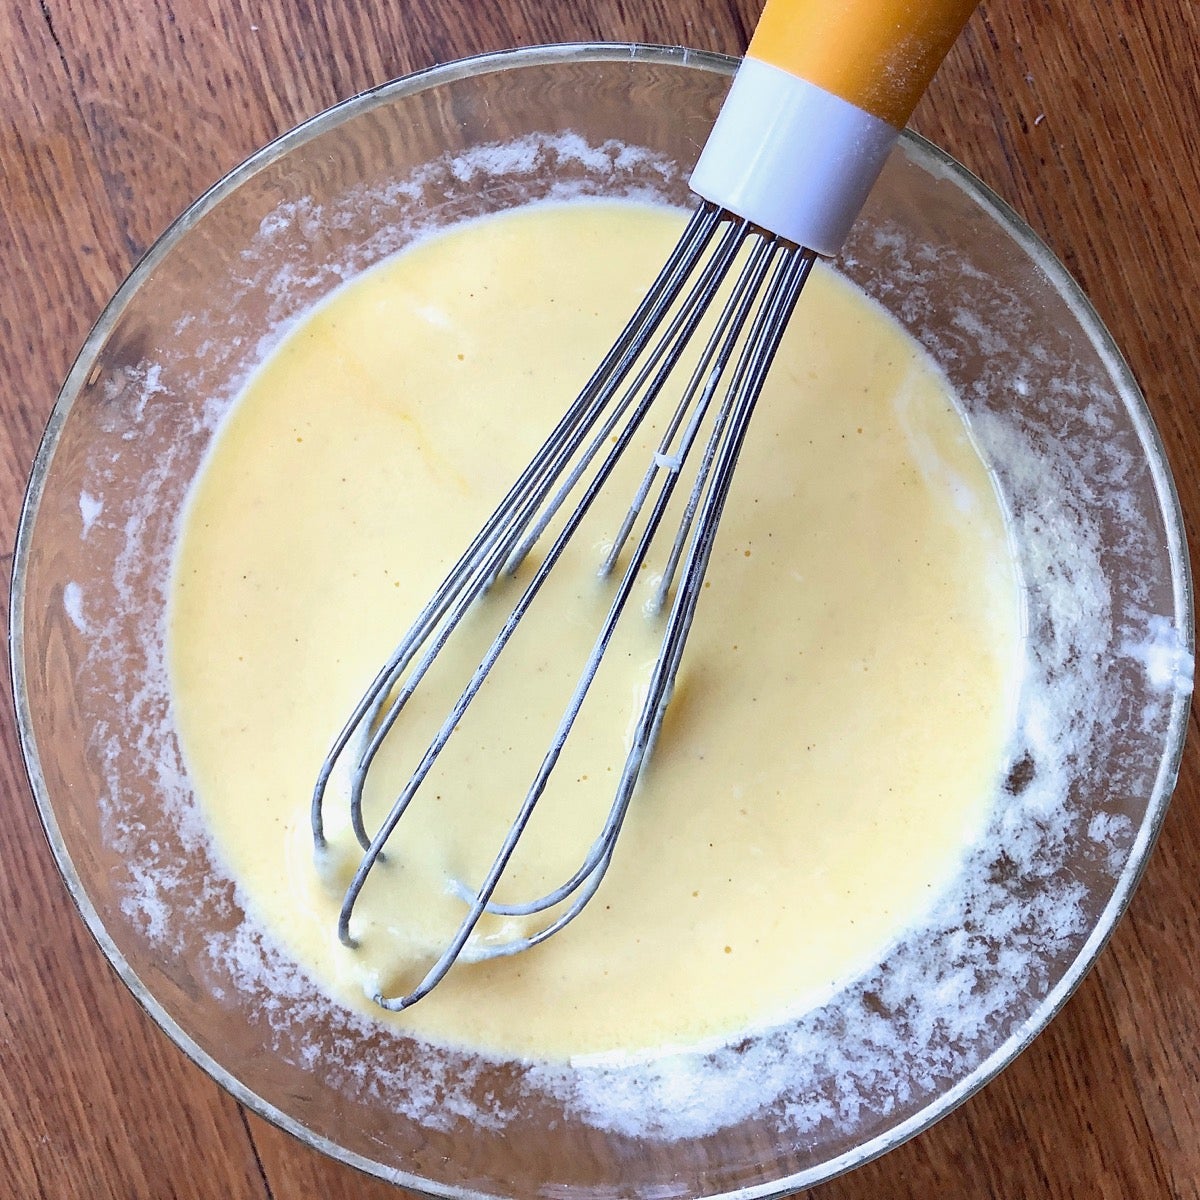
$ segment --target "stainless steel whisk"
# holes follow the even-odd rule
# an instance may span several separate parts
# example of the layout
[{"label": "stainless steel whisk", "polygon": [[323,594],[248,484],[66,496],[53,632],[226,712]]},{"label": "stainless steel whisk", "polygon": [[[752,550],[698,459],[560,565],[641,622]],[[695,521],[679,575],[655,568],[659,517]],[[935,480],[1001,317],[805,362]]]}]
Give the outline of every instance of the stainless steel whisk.
[{"label": "stainless steel whisk", "polygon": [[[600,491],[670,382],[722,288],[725,294],[600,571],[609,574],[637,529],[637,537],[597,638],[530,788],[479,887],[464,890],[465,911],[453,936],[417,986],[403,995],[373,997],[383,1008],[402,1011],[428,994],[460,958],[478,961],[517,953],[549,939],[577,916],[595,893],[607,870],[636,785],[670,699],[743,440],[767,373],[795,304],[818,256],[836,253],[913,107],[975,5],[975,0],[850,0],[835,6],[819,0],[770,0],[690,182],[702,199],[665,266],[600,366],[417,618],[351,714],[322,766],[312,798],[312,833],[318,853],[326,846],[324,806],[331,777],[345,754],[354,755],[349,780],[350,822],[363,854],[342,902],[337,932],[344,945],[356,945],[350,923],[361,891],[403,816]],[[553,771],[635,585],[687,464],[695,471],[656,594],[656,606],[663,607],[678,576],[658,655],[607,818],[578,869],[559,886],[527,904],[501,904],[491,899]],[[415,691],[471,606],[503,572],[513,572],[562,511],[566,515],[517,602],[377,830],[367,831],[362,809],[366,779],[378,752]],[[469,943],[482,916],[531,917],[558,909],[534,933],[483,946]]]}]

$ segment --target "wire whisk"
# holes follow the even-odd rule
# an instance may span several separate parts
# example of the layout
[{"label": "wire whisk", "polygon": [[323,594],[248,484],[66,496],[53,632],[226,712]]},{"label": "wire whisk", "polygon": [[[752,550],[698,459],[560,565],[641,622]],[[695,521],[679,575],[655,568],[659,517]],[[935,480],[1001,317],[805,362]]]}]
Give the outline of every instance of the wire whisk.
[{"label": "wire whisk", "polygon": [[[337,936],[346,947],[357,945],[350,926],[359,895],[413,800],[574,534],[665,389],[740,256],[741,262],[620,526],[597,570],[610,576],[629,542],[634,543],[597,638],[520,809],[478,888],[464,891],[465,912],[453,936],[417,986],[403,995],[373,997],[385,1009],[401,1011],[431,992],[461,956],[477,962],[520,952],[547,940],[575,919],[595,893],[609,866],[632,796],[669,702],[743,439],[781,336],[817,256],[703,200],[688,222],[680,240],[632,318],[567,412],[434,594],[369,687],[330,749],[314,789],[310,819],[316,850],[326,847],[324,812],[331,778],[341,758],[349,754],[348,793],[351,826],[363,854],[341,904]],[[524,904],[500,904],[492,897],[554,770],[689,461],[696,471],[651,607],[661,609],[671,601],[656,662],[607,818],[577,870],[559,886]],[[567,515],[519,598],[377,830],[367,831],[362,797],[372,764],[406,705],[472,606],[502,574],[513,574],[562,511]],[[472,944],[472,935],[485,912],[500,917],[534,917],[565,905],[534,932],[497,943]]]}]

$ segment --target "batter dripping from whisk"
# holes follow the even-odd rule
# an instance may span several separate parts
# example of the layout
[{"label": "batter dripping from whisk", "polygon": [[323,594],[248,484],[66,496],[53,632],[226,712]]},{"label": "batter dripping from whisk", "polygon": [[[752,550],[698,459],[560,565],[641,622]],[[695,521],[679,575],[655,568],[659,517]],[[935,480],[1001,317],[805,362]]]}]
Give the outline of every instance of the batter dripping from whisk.
[{"label": "batter dripping from whisk", "polygon": [[[811,1007],[873,964],[949,882],[986,816],[1000,777],[1019,673],[1020,604],[999,503],[940,377],[917,346],[868,301],[821,268],[793,320],[751,429],[668,720],[600,893],[570,929],[527,955],[454,970],[433,996],[397,1020],[430,1037],[527,1057],[642,1050],[727,1036]],[[306,806],[329,737],[375,668],[620,326],[678,231],[677,215],[625,204],[539,207],[472,225],[427,243],[351,284],[300,326],[259,372],[234,410],[197,485],[177,556],[169,643],[177,723],[202,808],[247,907],[337,999],[374,1011],[363,994],[425,958],[461,905],[455,883],[479,868],[528,783],[525,753],[542,754],[546,724],[513,719],[513,708],[557,716],[571,642],[590,647],[593,626],[580,619],[605,603],[605,593],[551,596],[462,737],[466,746],[411,813],[356,909],[358,951],[339,946],[334,932],[341,893],[359,850],[334,826],[326,880],[313,867]],[[607,809],[631,702],[657,649],[650,621],[614,655],[564,769],[565,793],[548,795],[506,882],[506,899],[525,899],[568,875]],[[590,554],[620,523],[631,488],[613,485],[574,554]],[[399,745],[373,781],[382,804],[410,768]],[[574,586],[595,576],[579,564],[557,574]],[[438,717],[448,706],[436,687],[424,703]]]}]

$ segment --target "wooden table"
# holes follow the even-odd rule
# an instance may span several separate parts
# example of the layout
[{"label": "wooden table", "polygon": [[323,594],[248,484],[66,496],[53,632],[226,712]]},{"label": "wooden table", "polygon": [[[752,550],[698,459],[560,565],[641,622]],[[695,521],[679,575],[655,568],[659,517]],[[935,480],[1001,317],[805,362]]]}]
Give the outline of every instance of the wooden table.
[{"label": "wooden table", "polygon": [[[4,1],[0,17],[0,401],[7,435],[0,454],[0,513],[10,546],[27,471],[57,388],[94,317],[140,253],[191,199],[257,147],[307,116],[370,85],[438,61],[518,44],[576,39],[649,40],[740,53],[760,0],[490,0],[343,0],[325,5],[298,0],[95,0],[90,4]],[[1200,221],[1200,7],[1191,0],[986,0],[913,121],[1020,209],[1079,278],[1131,362],[1167,444],[1193,545],[1200,545]],[[0,833],[0,1193],[17,1197],[390,1198],[395,1190],[326,1160],[244,1111],[186,1059],[143,1014],[95,948],[66,896],[30,803],[9,708],[4,711],[0,765],[5,808]],[[873,1164],[811,1193],[820,1197],[1155,1197],[1200,1195],[1200,897],[1200,742],[1193,736],[1174,803],[1142,886],[1108,950],[1052,1027],[1000,1078],[926,1134]]]}]

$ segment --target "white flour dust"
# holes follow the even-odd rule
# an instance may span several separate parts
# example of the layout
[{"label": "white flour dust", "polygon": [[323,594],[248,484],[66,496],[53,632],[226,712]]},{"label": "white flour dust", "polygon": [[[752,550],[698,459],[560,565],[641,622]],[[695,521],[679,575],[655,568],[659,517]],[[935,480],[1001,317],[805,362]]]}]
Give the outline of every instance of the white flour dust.
[{"label": "white flour dust", "polygon": [[[595,193],[678,199],[673,168],[636,149],[575,138],[528,138],[448,159],[384,188],[350,190],[336,206],[286,198],[271,208],[229,269],[228,295],[180,310],[171,346],[134,346],[125,365],[106,380],[109,421],[78,502],[79,535],[97,562],[63,591],[65,615],[91,645],[80,683],[95,711],[93,750],[102,759],[104,836],[126,864],[121,905],[132,928],[209,1003],[225,1006],[237,1037],[314,1074],[356,1111],[385,1111],[433,1132],[461,1125],[510,1134],[531,1110],[635,1140],[688,1140],[748,1120],[801,1146],[902,1120],[965,1079],[1032,1019],[1085,943],[1146,830],[1108,796],[1151,794],[1159,753],[1126,753],[1116,768],[1104,748],[1154,743],[1128,733],[1163,731],[1190,688],[1193,665],[1166,598],[1138,592],[1141,564],[1160,553],[1160,534],[1129,481],[1144,470],[1145,445],[1128,428],[1125,403],[1107,381],[1080,371],[1043,332],[1037,313],[1019,296],[1000,293],[969,264],[912,244],[887,222],[855,234],[845,268],[899,315],[955,380],[973,358],[961,405],[1005,501],[1027,594],[1027,663],[1010,768],[984,840],[970,853],[958,885],[873,970],[819,1009],[724,1045],[559,1063],[505,1064],[464,1052],[419,1046],[361,1016],[334,1008],[243,911],[238,891],[215,861],[173,736],[162,627],[177,514],[205,448],[251,370],[317,298],[423,233],[422,197],[456,182],[473,195],[485,181],[529,182],[530,198],[559,200]],[[132,438],[149,447],[135,495],[114,498],[114,453]],[[342,227],[369,231],[336,256],[313,262],[300,248]],[[949,279],[962,295],[949,321],[935,307]],[[549,165],[570,164],[568,183],[545,182]]]}]

